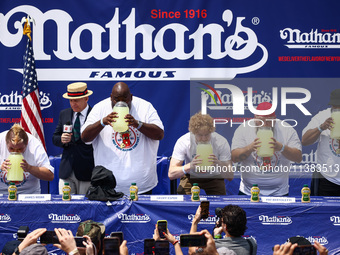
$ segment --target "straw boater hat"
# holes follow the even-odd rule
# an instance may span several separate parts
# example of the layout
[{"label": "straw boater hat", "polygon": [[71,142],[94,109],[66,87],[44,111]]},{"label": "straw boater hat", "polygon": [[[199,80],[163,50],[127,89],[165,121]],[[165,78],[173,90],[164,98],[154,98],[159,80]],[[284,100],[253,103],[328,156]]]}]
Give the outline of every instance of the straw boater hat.
[{"label": "straw boater hat", "polygon": [[67,93],[64,93],[63,96],[64,98],[69,99],[78,99],[82,98],[87,97],[93,94],[93,91],[87,89],[87,84],[83,82],[75,82],[77,83],[72,83],[67,86]]}]

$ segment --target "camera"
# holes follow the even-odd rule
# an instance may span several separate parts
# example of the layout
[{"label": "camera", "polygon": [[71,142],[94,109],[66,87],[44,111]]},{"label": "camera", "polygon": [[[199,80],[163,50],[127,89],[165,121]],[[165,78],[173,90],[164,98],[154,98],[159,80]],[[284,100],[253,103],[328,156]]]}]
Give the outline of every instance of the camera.
[{"label": "camera", "polygon": [[165,238],[166,238],[164,234],[163,233],[163,232],[167,233],[167,221],[165,220],[158,220],[157,222],[157,226],[160,238],[164,239]]},{"label": "camera", "polygon": [[209,203],[210,205],[209,201],[201,201],[201,205],[200,203],[201,209],[201,218],[203,219],[207,219],[209,216]]},{"label": "camera", "polygon": [[205,236],[204,235],[196,234],[181,234],[180,237],[180,243],[181,247],[193,247],[191,246],[198,247],[205,247],[207,242],[207,240]]},{"label": "camera", "polygon": [[27,226],[20,226],[17,232],[17,240],[22,241],[24,240],[27,235],[29,231],[29,227]]},{"label": "camera", "polygon": [[215,228],[221,227],[222,223],[221,220],[222,216],[222,212],[223,208],[218,207],[215,209],[216,221],[214,229]]}]

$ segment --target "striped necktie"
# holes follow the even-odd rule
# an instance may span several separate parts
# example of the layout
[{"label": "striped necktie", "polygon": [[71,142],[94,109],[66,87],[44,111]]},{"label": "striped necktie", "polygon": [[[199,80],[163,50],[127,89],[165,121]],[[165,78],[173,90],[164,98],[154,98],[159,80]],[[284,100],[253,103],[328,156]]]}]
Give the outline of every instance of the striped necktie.
[{"label": "striped necktie", "polygon": [[79,112],[77,113],[77,117],[74,124],[74,130],[73,128],[74,134],[75,141],[78,141],[80,138],[80,120],[79,116],[82,114]]}]

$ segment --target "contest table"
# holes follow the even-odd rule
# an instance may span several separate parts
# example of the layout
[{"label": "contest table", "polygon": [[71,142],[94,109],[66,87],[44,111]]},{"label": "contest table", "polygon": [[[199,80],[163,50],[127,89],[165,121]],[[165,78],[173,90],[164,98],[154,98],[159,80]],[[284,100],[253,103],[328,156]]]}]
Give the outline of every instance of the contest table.
[{"label": "contest table", "polygon": [[[86,200],[81,196],[71,201],[62,201],[60,195],[55,195],[48,201],[35,202],[21,201],[8,201],[6,197],[0,197],[0,231],[1,249],[6,242],[15,238],[19,226],[28,226],[31,231],[37,228],[45,227],[49,230],[59,227],[69,229],[75,234],[80,222],[90,219],[104,223],[107,235],[115,231],[123,231],[124,237],[128,242],[129,254],[143,254],[143,242],[145,238],[152,238],[156,222],[163,219],[167,220],[170,232],[178,239],[180,234],[189,233],[192,220],[200,202],[190,202],[190,196],[140,196],[139,201],[132,201],[125,199],[108,203],[103,202]],[[216,208],[231,204],[239,205],[246,211],[248,221],[245,236],[253,236],[258,242],[258,254],[271,254],[273,245],[284,243],[288,237],[299,235],[303,236],[312,241],[316,240],[327,247],[332,255],[340,251],[340,199],[335,197],[312,197],[312,203],[300,203],[300,198],[296,198],[296,203],[266,203],[262,202],[256,203],[251,203],[248,196],[204,196],[200,198],[210,200],[210,215],[208,219],[199,223],[198,230],[207,229],[212,232],[216,218],[214,213]],[[63,254],[63,252],[48,244],[49,254]],[[183,199],[183,201],[173,201],[178,199]],[[170,244],[172,255],[173,249]]]}]

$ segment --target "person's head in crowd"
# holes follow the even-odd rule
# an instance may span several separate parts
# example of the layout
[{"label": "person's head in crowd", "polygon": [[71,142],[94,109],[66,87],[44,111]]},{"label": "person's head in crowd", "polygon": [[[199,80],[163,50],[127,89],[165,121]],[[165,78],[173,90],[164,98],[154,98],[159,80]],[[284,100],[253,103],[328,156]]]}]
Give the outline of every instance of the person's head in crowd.
[{"label": "person's head in crowd", "polygon": [[238,237],[243,236],[247,228],[246,224],[247,224],[246,212],[240,207],[236,205],[226,205],[222,210],[222,223],[223,231],[228,235],[232,237]]},{"label": "person's head in crowd", "polygon": [[18,247],[21,242],[22,241],[16,240],[10,240],[12,241],[8,241],[4,246],[1,253],[3,255],[12,255],[17,247]]},{"label": "person's head in crowd", "polygon": [[[254,116],[256,127],[269,127],[273,128],[275,125],[275,121],[276,117],[275,110],[273,113],[265,115],[266,114],[255,114]],[[259,110],[268,110],[272,108],[272,104],[268,102],[263,102],[259,104],[256,109]]]},{"label": "person's head in crowd", "polygon": [[111,96],[112,108],[117,102],[121,101],[125,102],[129,107],[131,110],[131,102],[133,97],[127,84],[123,82],[119,82],[115,84],[112,89]]},{"label": "person's head in crowd", "polygon": [[20,255],[48,255],[48,252],[44,245],[38,244],[31,244],[31,245],[23,249],[20,253]]},{"label": "person's head in crowd", "polygon": [[72,83],[67,86],[67,91],[63,96],[64,98],[69,99],[70,105],[73,111],[76,112],[82,112],[86,107],[88,103],[89,97],[89,96],[93,94],[93,91],[87,89],[87,84],[83,82],[74,82],[76,83]]},{"label": "person's head in crowd", "polygon": [[9,152],[14,152],[23,153],[26,149],[28,142],[28,136],[24,129],[18,124],[14,124],[7,133],[6,136],[6,142],[7,148]]},{"label": "person's head in crowd", "polygon": [[211,133],[215,132],[214,122],[213,118],[209,115],[208,114],[204,114],[204,115],[199,112],[194,115],[190,118],[189,125],[189,130],[195,137],[196,143],[203,142],[209,142],[211,138]]},{"label": "person's head in crowd", "polygon": [[[101,223],[95,222],[91,220],[86,220],[88,221],[81,222],[77,230],[76,236],[88,236],[91,240],[97,252],[97,254],[102,254],[102,241],[105,236],[105,226]],[[81,252],[85,251],[85,249],[79,249],[80,253]]]}]

